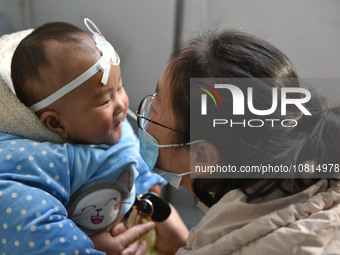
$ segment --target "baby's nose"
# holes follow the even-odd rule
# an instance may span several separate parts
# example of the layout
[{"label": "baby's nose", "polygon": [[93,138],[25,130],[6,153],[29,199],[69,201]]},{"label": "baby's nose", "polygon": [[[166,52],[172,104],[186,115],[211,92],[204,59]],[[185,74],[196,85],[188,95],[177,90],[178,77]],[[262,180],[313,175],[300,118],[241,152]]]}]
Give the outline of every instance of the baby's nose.
[{"label": "baby's nose", "polygon": [[125,110],[125,106],[122,100],[117,100],[117,101],[115,105],[114,112],[113,110],[113,115],[116,116],[123,112]]}]

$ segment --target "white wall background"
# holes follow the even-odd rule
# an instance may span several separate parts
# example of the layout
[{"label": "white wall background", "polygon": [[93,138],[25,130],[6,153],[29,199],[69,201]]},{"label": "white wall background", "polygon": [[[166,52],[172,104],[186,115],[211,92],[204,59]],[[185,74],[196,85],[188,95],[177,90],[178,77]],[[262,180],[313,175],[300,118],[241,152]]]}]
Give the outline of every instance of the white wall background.
[{"label": "white wall background", "polygon": [[301,76],[307,78],[325,77],[340,78],[340,51],[338,48],[340,44],[340,1],[336,0],[286,0],[282,1],[278,0],[256,0],[258,1],[244,0],[239,1],[231,0],[216,0],[212,1],[207,1],[208,17],[215,22],[226,28],[239,28],[255,34],[271,42],[288,55],[297,68]]},{"label": "white wall background", "polygon": [[[106,37],[114,46],[121,56],[124,84],[131,100],[131,107],[134,111],[143,95],[153,93],[157,81],[172,51],[174,36],[175,10],[175,0],[99,0],[95,1],[85,0],[0,0],[0,15],[5,16],[11,23],[13,30],[19,30],[38,26],[46,22],[60,20],[72,23],[84,28],[83,17],[89,17],[94,20]],[[206,27],[237,28],[250,32],[270,41],[288,55],[297,68],[301,76],[308,78],[317,77],[338,78],[340,70],[340,0],[256,0],[184,0],[184,10],[183,39],[187,39]],[[0,18],[1,23],[5,22]]]},{"label": "white wall background", "polygon": [[[59,20],[72,23],[85,29],[82,18],[89,17],[94,21],[119,53],[122,60],[121,65],[124,85],[130,98],[130,107],[135,110],[144,95],[153,93],[158,79],[172,51],[174,38],[175,10],[176,0],[65,0],[0,0],[0,19],[1,25],[6,26],[6,20],[11,22],[12,30],[15,31],[38,26],[46,22]],[[334,0],[237,0],[182,0],[184,17],[182,29],[184,40],[197,33],[204,28],[212,27],[227,28],[238,28],[255,34],[271,42],[288,55],[298,70],[301,77],[310,78],[340,78],[340,0]],[[194,225],[201,216],[197,209],[193,211],[194,203],[189,194],[183,191],[175,191],[171,188],[168,192],[170,199],[175,202],[189,227]]]}]

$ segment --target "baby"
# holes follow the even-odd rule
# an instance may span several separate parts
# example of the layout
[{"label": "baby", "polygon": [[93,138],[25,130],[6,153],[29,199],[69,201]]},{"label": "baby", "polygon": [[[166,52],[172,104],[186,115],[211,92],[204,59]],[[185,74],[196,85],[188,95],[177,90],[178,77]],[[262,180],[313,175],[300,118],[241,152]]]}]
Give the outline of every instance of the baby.
[{"label": "baby", "polygon": [[71,140],[75,143],[90,144],[104,144],[113,145],[118,142],[122,134],[122,124],[126,117],[129,102],[122,83],[119,57],[113,48],[99,33],[94,33],[94,37],[80,29],[69,24],[60,22],[46,24],[36,29],[19,44],[13,56],[11,69],[13,84],[18,98],[28,107],[35,112],[45,126],[59,134],[62,138]]},{"label": "baby", "polygon": [[[80,229],[89,235],[99,233],[122,218],[132,205],[135,198],[135,186],[142,192],[163,181],[160,177],[152,175],[139,154],[137,139],[129,123],[125,120],[128,108],[128,98],[123,88],[119,65],[120,61],[119,56],[91,21],[86,19],[86,24],[93,36],[70,24],[59,22],[46,24],[36,29],[21,42],[14,53],[12,61],[12,79],[18,98],[35,113],[46,127],[60,135],[67,143],[63,144],[41,143],[6,134],[0,134],[0,197],[2,205],[7,208],[7,215],[0,220],[4,230],[0,232],[5,251],[17,252],[26,251],[28,246],[33,254],[45,254],[50,249],[60,253],[99,254]],[[78,229],[66,216],[78,224]],[[134,181],[139,174],[136,185]]]}]

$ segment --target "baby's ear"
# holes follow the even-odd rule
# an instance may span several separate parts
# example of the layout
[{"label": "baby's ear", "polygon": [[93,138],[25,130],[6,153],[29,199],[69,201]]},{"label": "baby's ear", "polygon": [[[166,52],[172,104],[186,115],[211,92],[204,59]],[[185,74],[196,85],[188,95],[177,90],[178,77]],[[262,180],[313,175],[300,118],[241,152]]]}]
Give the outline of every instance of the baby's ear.
[{"label": "baby's ear", "polygon": [[46,126],[49,129],[57,133],[62,137],[60,138],[67,139],[68,137],[68,135],[66,130],[64,126],[60,120],[59,115],[57,112],[48,110],[43,112],[40,117],[40,122]]},{"label": "baby's ear", "polygon": [[121,183],[127,188],[130,193],[132,188],[133,187],[134,179],[134,165],[130,164],[121,172],[117,178],[117,181]]}]

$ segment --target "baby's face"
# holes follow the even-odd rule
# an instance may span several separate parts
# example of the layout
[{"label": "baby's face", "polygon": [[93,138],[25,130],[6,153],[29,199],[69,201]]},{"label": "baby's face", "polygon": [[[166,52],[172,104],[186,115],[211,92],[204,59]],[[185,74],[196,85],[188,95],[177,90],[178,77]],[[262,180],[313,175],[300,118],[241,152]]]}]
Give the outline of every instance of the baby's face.
[{"label": "baby's face", "polygon": [[102,71],[99,71],[92,77],[83,84],[60,100],[58,109],[67,133],[67,138],[79,143],[94,144],[105,144],[112,145],[118,142],[122,134],[122,125],[127,113],[129,102],[127,95],[123,87],[121,76],[120,67],[112,65],[108,82],[105,86],[101,83]]},{"label": "baby's face", "polygon": [[[103,72],[100,70],[82,84],[46,108],[47,111],[51,110],[57,113],[57,126],[62,129],[54,128],[54,131],[58,132],[62,138],[69,139],[77,143],[94,144],[105,144],[112,145],[118,142],[122,134],[122,125],[127,113],[129,101],[122,84],[120,66],[111,65],[111,67],[108,81],[106,85],[101,83]],[[51,62],[51,69],[44,73],[44,79],[50,87],[59,89],[83,73],[99,60],[101,56],[94,43],[93,39],[91,37],[84,38],[81,50],[57,43],[49,43],[46,50]]]}]

